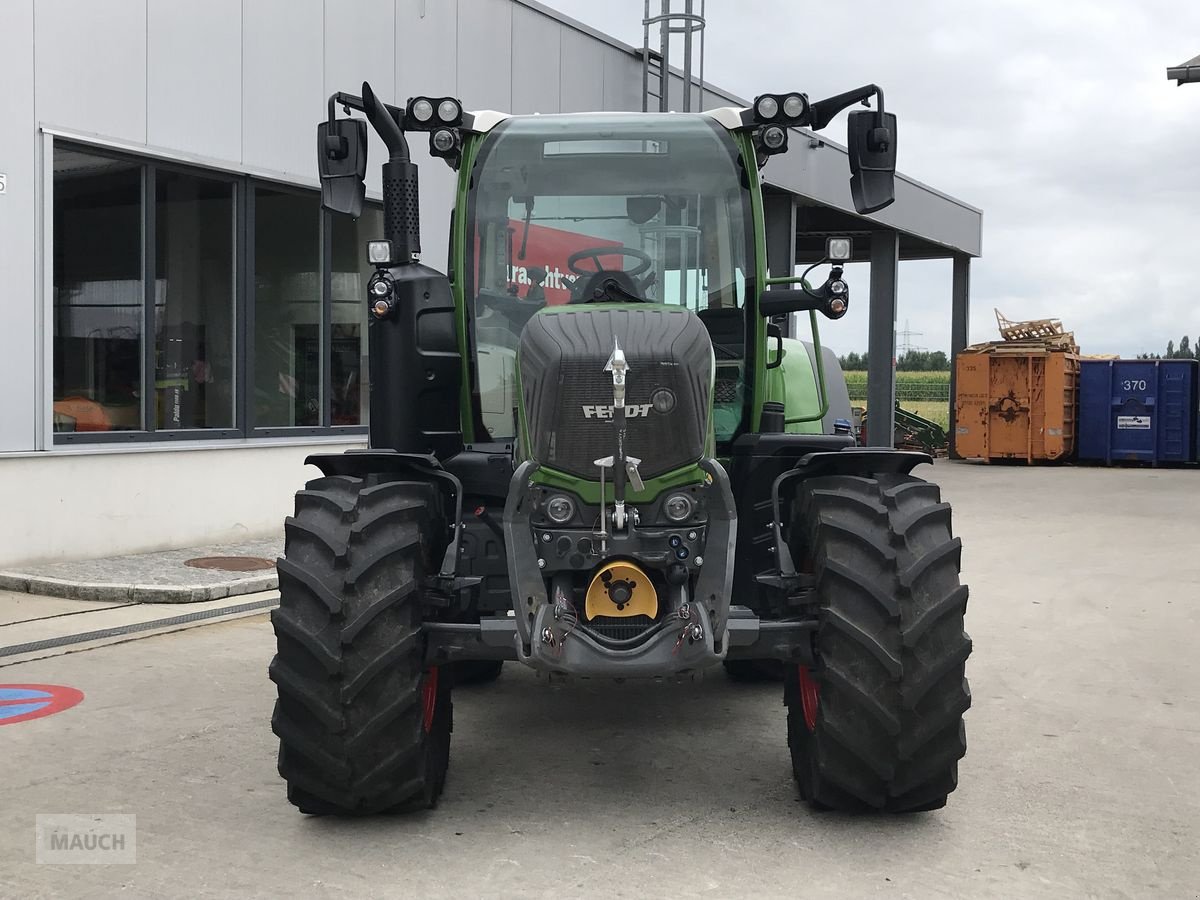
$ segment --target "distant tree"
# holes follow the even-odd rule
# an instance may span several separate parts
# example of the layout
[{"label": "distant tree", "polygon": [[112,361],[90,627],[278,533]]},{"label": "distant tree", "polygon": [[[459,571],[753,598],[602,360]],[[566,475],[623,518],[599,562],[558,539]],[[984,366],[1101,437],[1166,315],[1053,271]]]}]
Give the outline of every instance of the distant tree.
[{"label": "distant tree", "polygon": [[1178,352],[1179,358],[1186,359],[1192,359],[1194,357],[1189,347],[1189,337],[1185,334],[1181,339]]},{"label": "distant tree", "polygon": [[859,371],[866,370],[868,366],[867,354],[860,354],[856,352],[851,352],[839,358],[839,363],[843,371]]},{"label": "distant tree", "polygon": [[1166,351],[1165,358],[1170,359],[1175,358],[1175,351],[1174,344],[1173,340],[1169,340]]}]

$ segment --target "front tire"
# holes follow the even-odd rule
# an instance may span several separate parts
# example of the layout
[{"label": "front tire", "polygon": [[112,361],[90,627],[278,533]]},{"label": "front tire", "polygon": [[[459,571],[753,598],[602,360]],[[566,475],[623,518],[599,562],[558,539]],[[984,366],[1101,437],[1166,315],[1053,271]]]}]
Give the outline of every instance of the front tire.
[{"label": "front tire", "polygon": [[451,678],[436,667],[425,667],[421,626],[424,602],[423,576],[430,569],[441,519],[439,495],[429,483],[334,476],[311,481],[296,495],[295,516],[285,520],[285,556],[278,561],[280,606],[271,613],[278,646],[269,674],[279,690],[271,727],[280,740],[279,772],[287,782],[289,800],[304,813],[358,815],[434,807],[445,783],[452,724]]},{"label": "front tire", "polygon": [[811,479],[801,486],[794,508],[790,544],[799,568],[814,575],[819,612],[813,667],[791,666],[784,683],[793,771],[803,798],[820,810],[910,812],[940,808],[957,785],[957,762],[966,752],[963,716],[971,701],[964,668],[972,643],[962,628],[968,589],[959,582],[960,541],[951,535],[949,505],[941,502],[939,487],[908,475],[882,475],[874,477],[835,476]]}]

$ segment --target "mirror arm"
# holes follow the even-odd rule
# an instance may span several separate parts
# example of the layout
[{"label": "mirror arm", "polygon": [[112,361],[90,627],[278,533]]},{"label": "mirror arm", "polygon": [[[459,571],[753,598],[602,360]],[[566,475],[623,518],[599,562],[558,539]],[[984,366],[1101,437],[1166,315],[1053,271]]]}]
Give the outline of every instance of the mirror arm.
[{"label": "mirror arm", "polygon": [[827,126],[838,113],[857,103],[866,104],[873,94],[877,99],[876,116],[876,127],[883,127],[884,97],[882,89],[872,83],[862,87],[833,96],[811,104],[808,125],[815,130],[820,130]]},{"label": "mirror arm", "polygon": [[380,101],[365,82],[362,96],[351,95],[344,92],[338,92],[331,95],[328,100],[328,121],[335,121],[337,106],[341,106],[347,114],[352,110],[363,112],[388,149],[392,159],[408,161],[410,157],[407,141],[397,122],[402,118],[404,111],[393,106]]}]

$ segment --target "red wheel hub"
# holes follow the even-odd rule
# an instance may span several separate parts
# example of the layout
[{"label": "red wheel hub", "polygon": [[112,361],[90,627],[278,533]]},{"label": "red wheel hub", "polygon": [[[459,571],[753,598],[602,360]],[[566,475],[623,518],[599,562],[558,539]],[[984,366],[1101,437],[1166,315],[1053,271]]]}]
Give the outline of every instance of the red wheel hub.
[{"label": "red wheel hub", "polygon": [[799,685],[802,710],[805,724],[810,732],[815,730],[816,719],[819,702],[819,686],[808,667],[799,665]]},{"label": "red wheel hub", "polygon": [[437,702],[439,670],[437,666],[427,669],[422,685],[422,724],[425,732],[429,733],[432,728]]}]

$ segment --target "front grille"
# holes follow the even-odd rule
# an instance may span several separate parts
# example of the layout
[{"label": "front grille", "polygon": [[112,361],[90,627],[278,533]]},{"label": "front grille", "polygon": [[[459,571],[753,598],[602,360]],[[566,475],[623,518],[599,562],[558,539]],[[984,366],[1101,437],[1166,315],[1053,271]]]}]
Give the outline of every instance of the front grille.
[{"label": "front grille", "polygon": [[587,622],[585,627],[599,636],[614,640],[629,640],[639,637],[647,631],[655,624],[653,619],[647,616],[621,617],[615,617],[597,616]]}]

